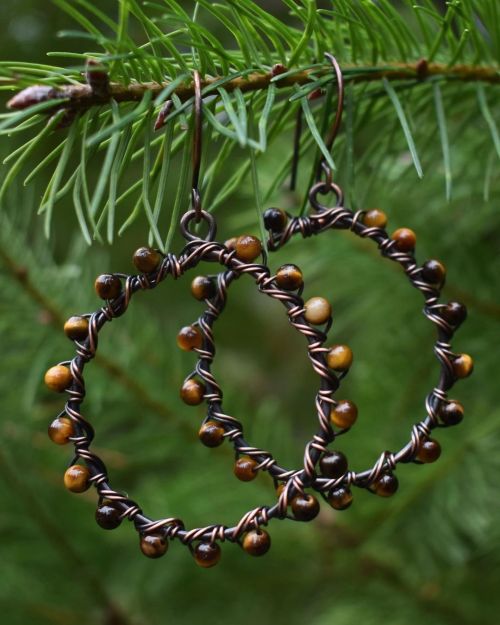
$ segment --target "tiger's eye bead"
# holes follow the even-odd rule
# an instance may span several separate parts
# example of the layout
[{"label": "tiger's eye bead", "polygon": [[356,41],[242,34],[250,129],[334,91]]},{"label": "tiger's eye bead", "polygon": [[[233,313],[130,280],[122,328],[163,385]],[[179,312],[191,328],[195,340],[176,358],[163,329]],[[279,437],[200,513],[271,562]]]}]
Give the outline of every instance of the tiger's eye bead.
[{"label": "tiger's eye bead", "polygon": [[121,513],[119,509],[111,502],[104,502],[96,509],[96,521],[100,527],[107,530],[111,530],[117,528],[121,523]]},{"label": "tiger's eye bead", "polygon": [[77,493],[85,492],[90,486],[90,473],[87,467],[80,465],[73,465],[67,469],[64,475],[64,485],[70,492]]},{"label": "tiger's eye bead", "polygon": [[305,308],[304,318],[310,323],[314,325],[322,325],[328,321],[332,313],[331,305],[324,297],[313,297],[306,302],[304,306]]},{"label": "tiger's eye bead", "polygon": [[383,229],[386,227],[388,219],[386,214],[382,211],[378,209],[372,209],[367,212],[363,217],[363,221],[364,225],[370,228],[379,228]]},{"label": "tiger's eye bead", "polygon": [[185,351],[190,351],[194,349],[201,349],[203,342],[203,337],[200,331],[197,327],[193,326],[184,326],[180,331],[177,336],[177,344],[179,348]]},{"label": "tiger's eye bead", "polygon": [[218,544],[214,543],[200,542],[194,549],[194,555],[195,561],[201,568],[209,568],[215,566],[219,562],[221,555],[221,550]]},{"label": "tiger's eye bead", "polygon": [[333,425],[341,429],[346,429],[351,427],[356,421],[358,414],[357,406],[352,402],[348,400],[340,400],[332,409],[330,413],[330,419]]},{"label": "tiger's eye bead", "polygon": [[393,495],[398,489],[399,484],[397,479],[394,475],[388,474],[383,474],[373,485],[373,489],[376,494],[383,497],[389,497]]},{"label": "tiger's eye bead", "polygon": [[411,252],[415,248],[416,242],[416,236],[414,232],[410,229],[406,228],[402,228],[395,230],[391,237],[396,243],[395,244],[396,248],[401,252]]},{"label": "tiger's eye bead", "polygon": [[325,477],[337,479],[344,475],[348,469],[348,462],[346,457],[343,453],[336,451],[332,452],[328,452],[324,453],[320,460],[320,468],[322,473]]},{"label": "tiger's eye bead", "polygon": [[162,556],[168,551],[168,542],[162,534],[146,534],[140,537],[140,549],[143,554],[148,557],[154,559],[160,558]]},{"label": "tiger's eye bead", "polygon": [[259,463],[254,459],[249,456],[240,456],[236,461],[234,467],[234,475],[240,480],[246,482],[254,480],[257,476],[256,468]]},{"label": "tiger's eye bead", "polygon": [[52,442],[59,445],[63,445],[69,443],[69,438],[75,436],[74,427],[72,421],[66,417],[59,417],[51,423],[48,429],[48,435]]},{"label": "tiger's eye bead", "polygon": [[286,212],[281,209],[277,208],[270,208],[265,211],[263,216],[264,224],[265,228],[274,232],[282,232],[286,226],[288,219]]},{"label": "tiger's eye bead", "polygon": [[309,521],[315,518],[318,514],[320,510],[320,506],[318,500],[313,495],[307,494],[298,495],[293,498],[291,502],[291,507],[295,518],[300,521]]},{"label": "tiger's eye bead", "polygon": [[134,252],[133,259],[133,263],[138,270],[143,273],[150,273],[156,270],[162,259],[161,254],[156,250],[146,247],[141,247]]},{"label": "tiger's eye bead", "polygon": [[251,235],[243,235],[238,238],[235,245],[236,255],[240,261],[249,263],[255,260],[262,252],[262,245],[259,239]]},{"label": "tiger's eye bead", "polygon": [[225,430],[220,424],[214,421],[208,421],[201,426],[198,435],[202,443],[206,446],[212,448],[218,447],[223,443]]},{"label": "tiger's eye bead", "polygon": [[85,340],[87,338],[88,334],[89,323],[87,318],[79,316],[72,316],[65,322],[64,327],[64,332],[66,336],[72,340],[79,341]]},{"label": "tiger's eye bead", "polygon": [[276,284],[282,289],[289,291],[293,291],[302,287],[303,283],[303,275],[299,267],[293,264],[285,264],[279,268],[276,274]]},{"label": "tiger's eye bead", "polygon": [[200,301],[214,297],[217,291],[215,282],[211,279],[205,276],[198,276],[194,278],[191,284],[191,292],[194,298]]},{"label": "tiger's eye bead", "polygon": [[440,457],[441,453],[441,447],[438,441],[434,439],[430,438],[421,442],[418,452],[416,456],[416,459],[423,463],[432,463],[436,461]]},{"label": "tiger's eye bead", "polygon": [[242,545],[244,550],[250,555],[257,557],[265,555],[268,551],[271,545],[271,539],[269,534],[264,530],[259,529],[255,530],[252,530],[246,533],[243,539]]},{"label": "tiger's eye bead", "polygon": [[191,378],[184,383],[181,389],[180,394],[181,399],[188,405],[194,406],[195,405],[199,405],[203,400],[205,392],[205,385],[201,382],[195,379]]},{"label": "tiger's eye bead", "polygon": [[432,285],[442,285],[444,281],[446,274],[446,270],[443,264],[436,260],[429,260],[422,265],[421,275],[424,281]]},{"label": "tiger's eye bead", "polygon": [[458,425],[463,419],[464,415],[464,409],[462,405],[458,401],[450,400],[440,406],[439,415],[443,423],[448,426]]},{"label": "tiger's eye bead", "polygon": [[98,296],[105,300],[112,300],[120,295],[122,287],[120,279],[116,276],[112,274],[103,274],[98,276],[95,282],[95,289]]},{"label": "tiger's eye bead", "polygon": [[456,377],[462,379],[467,377],[472,374],[474,364],[472,359],[470,355],[466,354],[460,354],[453,362],[453,369]]},{"label": "tiger's eye bead", "polygon": [[331,507],[337,510],[344,510],[348,508],[352,504],[353,498],[352,494],[350,490],[344,487],[339,487],[331,492],[327,498],[327,500]]},{"label": "tiger's eye bead", "polygon": [[351,349],[345,345],[334,345],[329,350],[326,357],[327,363],[330,368],[336,371],[341,371],[339,372],[347,371],[351,366],[353,359],[353,354]]},{"label": "tiger's eye bead", "polygon": [[70,369],[66,366],[62,365],[57,365],[48,369],[44,377],[44,382],[49,389],[56,392],[62,392],[71,386],[73,379]]},{"label": "tiger's eye bead", "polygon": [[451,324],[457,326],[464,322],[467,317],[467,311],[466,306],[458,302],[449,302],[441,311],[443,318]]}]

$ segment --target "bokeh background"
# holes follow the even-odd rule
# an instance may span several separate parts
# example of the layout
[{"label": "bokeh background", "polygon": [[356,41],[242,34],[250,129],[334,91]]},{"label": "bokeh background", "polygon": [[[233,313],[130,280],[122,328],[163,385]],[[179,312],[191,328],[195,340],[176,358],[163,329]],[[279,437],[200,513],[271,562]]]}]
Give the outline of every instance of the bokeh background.
[{"label": "bokeh background", "polygon": [[[400,132],[387,142],[386,159],[364,159],[356,180],[356,195],[363,208],[380,207],[388,213],[391,227],[408,226],[418,233],[418,259],[439,258],[448,266],[445,296],[466,302],[470,317],[453,342],[457,350],[472,354],[476,362],[475,375],[456,387],[456,397],[465,405],[466,417],[461,426],[437,432],[444,451],[438,464],[399,467],[400,492],[387,501],[357,490],[352,508],[338,513],[324,505],[318,519],[312,524],[272,523],[272,549],[264,559],[252,559],[231,544],[224,547],[221,563],[212,570],[198,569],[184,548],[175,542],[161,561],[146,560],[139,551],[135,532],[126,524],[114,532],[104,532],[94,523],[95,492],[75,496],[65,491],[61,479],[71,452],[51,445],[45,430],[63,401],[43,388],[44,370],[73,352],[60,326],[69,315],[99,307],[92,285],[96,275],[106,271],[132,271],[131,253],[146,240],[145,222],[140,220],[112,245],[85,246],[76,226],[70,197],[58,204],[51,241],[45,240],[36,210],[42,184],[12,188],[0,219],[0,535],[1,545],[0,608],[3,622],[13,625],[95,625],[218,624],[405,625],[424,621],[429,625],[498,625],[500,610],[500,510],[499,506],[500,428],[498,347],[500,336],[500,232],[498,160],[494,160],[485,190],[483,153],[471,156],[467,142],[482,133],[485,153],[492,148],[484,119],[473,109],[452,141],[454,172],[453,198],[446,202],[438,132],[422,151],[424,178],[418,181]],[[186,278],[135,299],[127,315],[103,333],[100,348],[108,361],[89,366],[87,413],[97,430],[96,447],[108,465],[114,484],[135,497],[151,517],[181,516],[190,527],[217,519],[230,524],[249,508],[274,501],[273,485],[265,474],[247,485],[233,478],[230,448],[202,448],[196,435],[204,408],[189,408],[180,401],[177,391],[195,360],[175,347],[177,329],[195,320],[203,307],[190,296]],[[435,330],[421,313],[421,296],[411,289],[398,267],[379,258],[371,244],[339,231],[314,240],[293,242],[269,260],[273,269],[290,260],[301,266],[307,278],[305,296],[323,295],[333,303],[335,321],[329,338],[352,346],[356,361],[340,392],[357,403],[361,415],[352,431],[338,442],[356,470],[372,464],[382,449],[399,449],[424,411],[424,399],[439,371],[431,349]],[[241,280],[231,288],[228,306],[217,327],[218,356],[215,368],[225,390],[225,410],[242,418],[250,441],[272,450],[283,465],[298,465],[312,426],[315,384],[302,341],[287,324],[281,306],[258,295],[249,281]],[[81,39],[56,39],[55,32],[75,25],[55,4],[34,0],[2,0],[0,58],[44,62],[46,50],[85,50]],[[219,211],[221,237],[247,232],[258,234],[249,179],[242,187]],[[291,145],[289,134],[275,143],[258,167],[264,186]],[[368,117],[355,142],[355,158],[361,159],[368,145],[386,138],[386,130]],[[292,211],[305,191],[303,180],[296,195],[278,189],[275,200]],[[261,2],[286,21],[288,12],[282,3]],[[5,156],[14,148],[16,138],[2,138],[0,149]],[[116,4],[108,0],[99,7],[114,15]],[[424,109],[418,122],[436,125]],[[242,149],[236,159],[249,158]]]}]

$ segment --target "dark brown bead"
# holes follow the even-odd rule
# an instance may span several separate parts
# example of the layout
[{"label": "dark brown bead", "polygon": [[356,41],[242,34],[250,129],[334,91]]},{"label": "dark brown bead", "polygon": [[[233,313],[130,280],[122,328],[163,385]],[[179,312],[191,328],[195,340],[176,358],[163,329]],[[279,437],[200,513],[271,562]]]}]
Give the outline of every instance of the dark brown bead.
[{"label": "dark brown bead", "polygon": [[337,510],[344,510],[348,508],[352,504],[353,498],[352,494],[350,490],[344,487],[339,487],[331,492],[328,496],[327,500],[331,507]]},{"label": "dark brown bead", "polygon": [[358,412],[356,405],[352,402],[348,400],[341,400],[331,409],[330,418],[333,425],[341,429],[346,429],[351,427],[355,422],[357,420]]},{"label": "dark brown bead", "polygon": [[338,479],[346,473],[348,469],[348,462],[346,456],[342,453],[338,451],[328,452],[324,453],[320,460],[320,468],[323,476],[330,478]]},{"label": "dark brown bead", "polygon": [[64,485],[70,492],[77,493],[85,492],[90,486],[90,473],[87,467],[80,465],[73,465],[67,469],[64,475]]},{"label": "dark brown bead", "polygon": [[386,227],[388,219],[386,214],[382,211],[378,209],[372,209],[367,212],[363,217],[363,221],[364,225],[370,228],[379,228],[383,229]]},{"label": "dark brown bead", "polygon": [[221,555],[221,551],[220,546],[216,543],[200,542],[194,549],[194,555],[195,561],[201,568],[209,568],[215,566],[219,562]]},{"label": "dark brown bead", "polygon": [[146,534],[140,537],[140,549],[143,554],[148,557],[154,559],[160,558],[162,556],[167,552],[169,544],[165,537],[160,534]]},{"label": "dark brown bead", "polygon": [[265,229],[275,232],[282,232],[285,228],[287,224],[288,218],[286,212],[281,209],[277,208],[270,208],[265,211],[263,216]]},{"label": "dark brown bead", "polygon": [[383,497],[389,497],[393,495],[398,489],[399,484],[397,479],[394,475],[390,474],[383,474],[373,485],[373,489],[376,494]]},{"label": "dark brown bead", "polygon": [[69,339],[77,341],[82,341],[86,339],[88,335],[89,322],[87,318],[79,316],[72,316],[65,322],[64,327],[64,332]]},{"label": "dark brown bead", "polygon": [[246,533],[243,539],[242,545],[244,550],[250,555],[257,557],[265,555],[269,551],[271,544],[271,539],[269,534],[264,530],[259,529],[255,530],[252,530]]},{"label": "dark brown bead", "polygon": [[191,378],[184,383],[181,389],[180,394],[181,399],[188,405],[194,406],[195,405],[199,405],[203,400],[205,392],[205,385],[201,381]]},{"label": "dark brown bead", "polygon": [[291,504],[292,511],[295,518],[300,521],[309,521],[315,518],[318,514],[320,510],[320,506],[318,500],[313,495],[307,494],[297,495],[292,499]]},{"label": "dark brown bead", "polygon": [[460,354],[453,362],[453,370],[457,378],[464,379],[472,374],[474,365],[473,360],[470,355],[466,354]]},{"label": "dark brown bead", "polygon": [[467,317],[467,311],[466,306],[458,302],[450,302],[442,309],[441,313],[444,319],[449,323],[455,326],[457,326],[464,322]]},{"label": "dark brown bead", "polygon": [[276,274],[276,282],[279,288],[289,291],[297,290],[303,286],[303,275],[299,267],[293,264],[285,264],[279,268]]},{"label": "dark brown bead", "polygon": [[57,365],[48,369],[44,377],[44,382],[49,389],[56,392],[63,392],[71,386],[73,379],[70,369],[66,366],[62,365]]},{"label": "dark brown bead", "polygon": [[235,248],[236,250],[236,256],[243,262],[249,263],[255,260],[262,252],[262,245],[259,239],[251,235],[243,235],[237,239]]},{"label": "dark brown bead", "polygon": [[240,480],[246,482],[254,480],[257,476],[257,471],[255,470],[259,463],[256,460],[249,456],[240,456],[236,461],[234,467],[234,475]]},{"label": "dark brown bead", "polygon": [[200,301],[207,299],[213,298],[217,291],[216,285],[214,281],[208,277],[204,276],[198,276],[194,278],[191,284],[191,292],[194,298]]},{"label": "dark brown bead", "polygon": [[441,447],[438,441],[434,439],[430,438],[421,442],[418,452],[416,456],[416,459],[423,463],[432,463],[436,461],[440,457],[441,453]]},{"label": "dark brown bead", "polygon": [[351,349],[345,345],[334,345],[329,350],[326,357],[327,363],[330,368],[336,371],[347,371],[351,367],[353,359],[353,354]]},{"label": "dark brown bead", "polygon": [[206,446],[212,448],[218,447],[223,443],[225,430],[220,424],[214,421],[208,421],[202,425],[199,431],[199,438],[202,443]]},{"label": "dark brown bead", "polygon": [[448,402],[444,403],[440,406],[439,415],[443,423],[448,426],[458,425],[463,419],[464,415],[464,409],[461,403],[457,401],[453,400],[449,400]]},{"label": "dark brown bead", "polygon": [[48,429],[48,435],[52,442],[59,445],[63,445],[69,443],[69,438],[75,436],[74,427],[72,421],[67,417],[59,417],[51,423]]},{"label": "dark brown bead", "polygon": [[157,250],[146,247],[141,247],[134,252],[133,259],[133,263],[138,270],[143,273],[150,273],[156,270],[162,259],[162,255]]},{"label": "dark brown bead", "polygon": [[179,348],[185,351],[190,351],[194,349],[201,349],[203,344],[203,337],[200,331],[197,327],[193,326],[184,326],[180,331],[177,336],[177,344]]},{"label": "dark brown bead", "polygon": [[396,242],[395,245],[398,250],[405,253],[410,252],[415,248],[416,242],[416,236],[414,232],[410,229],[406,228],[400,228],[393,232],[391,239]]},{"label": "dark brown bead", "polygon": [[446,274],[446,270],[443,264],[436,260],[429,260],[424,263],[422,267],[421,274],[423,280],[429,284],[439,286],[443,284],[445,279]]},{"label": "dark brown bead", "polygon": [[324,297],[312,297],[304,304],[305,311],[304,318],[310,323],[314,325],[321,325],[327,322],[331,316],[332,312],[330,303]]},{"label": "dark brown bead", "polygon": [[98,276],[95,282],[95,289],[98,296],[105,300],[112,300],[120,295],[122,287],[120,279],[116,276],[112,274],[103,274]]},{"label": "dark brown bead", "polygon": [[111,502],[104,502],[96,509],[96,520],[99,526],[107,530],[111,530],[117,528],[121,523],[121,513],[119,509]]}]

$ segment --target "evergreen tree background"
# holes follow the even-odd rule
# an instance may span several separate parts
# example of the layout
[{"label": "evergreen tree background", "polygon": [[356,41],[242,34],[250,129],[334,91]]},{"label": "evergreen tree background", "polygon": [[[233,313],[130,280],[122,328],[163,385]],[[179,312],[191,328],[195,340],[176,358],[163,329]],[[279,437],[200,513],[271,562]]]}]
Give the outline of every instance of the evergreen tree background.
[{"label": "evergreen tree background", "polygon": [[[175,100],[174,119],[156,134],[152,124],[169,91],[136,101],[90,108],[65,129],[53,129],[61,118],[24,110],[0,116],[3,158],[0,224],[0,267],[1,527],[3,572],[0,581],[1,617],[11,625],[250,623],[404,625],[425,621],[430,625],[498,625],[500,564],[498,347],[500,324],[499,108],[500,9],[496,0],[392,2],[371,0],[319,2],[313,0],[192,2],[116,0],[3,0],[0,81],[6,101],[26,85],[84,83],[81,73],[88,56],[101,60],[112,80],[122,84],[176,81],[189,87],[193,66],[207,76],[245,75],[248,69],[266,74],[274,63],[313,72],[309,80],[245,92],[215,84],[206,115],[203,190],[205,208],[216,211],[221,238],[260,231],[258,213],[270,204],[301,211],[325,124],[334,115],[335,85],[321,60],[325,50],[337,54],[347,81],[346,112],[341,134],[333,149],[337,177],[352,208],[380,207],[388,213],[391,227],[408,226],[418,233],[418,259],[439,258],[449,267],[445,296],[466,302],[470,316],[453,345],[476,358],[475,376],[456,387],[456,396],[467,408],[462,426],[438,432],[444,455],[435,465],[399,467],[400,492],[388,501],[356,491],[353,507],[340,514],[324,506],[316,523],[271,523],[272,549],[265,559],[252,559],[229,544],[218,567],[208,571],[197,568],[184,548],[174,542],[164,560],[150,562],[139,553],[135,532],[126,524],[114,532],[102,532],[94,522],[95,492],[74,496],[63,490],[62,477],[70,451],[50,444],[45,429],[63,403],[41,385],[45,369],[73,352],[61,329],[66,317],[98,308],[92,280],[104,271],[132,271],[131,252],[146,242],[179,251],[178,216],[189,204],[190,100]],[[204,410],[183,406],[177,391],[195,360],[175,347],[176,331],[203,311],[190,295],[187,278],[135,299],[127,315],[103,334],[99,351],[105,357],[90,366],[86,413],[97,428],[96,444],[117,486],[132,495],[152,517],[181,516],[190,527],[218,520],[229,524],[252,506],[272,502],[274,494],[268,475],[244,485],[233,478],[229,449],[207,450],[195,436]],[[341,392],[359,405],[360,419],[349,435],[338,442],[356,470],[372,464],[382,449],[398,449],[425,410],[423,401],[439,370],[431,351],[434,329],[420,313],[421,301],[397,269],[377,256],[370,244],[341,232],[291,244],[269,258],[272,268],[291,260],[305,271],[308,296],[324,294],[335,307],[331,341],[352,345],[356,360]],[[219,323],[217,372],[224,385],[227,410],[243,419],[250,440],[273,451],[283,464],[298,465],[311,428],[315,383],[301,341],[289,327],[279,306],[259,296],[248,280],[232,287],[227,310]],[[295,194],[287,190],[294,122],[298,105],[305,114],[299,182]],[[326,97],[308,101],[306,96],[322,86]],[[429,75],[416,75],[422,58],[428,61]]]}]

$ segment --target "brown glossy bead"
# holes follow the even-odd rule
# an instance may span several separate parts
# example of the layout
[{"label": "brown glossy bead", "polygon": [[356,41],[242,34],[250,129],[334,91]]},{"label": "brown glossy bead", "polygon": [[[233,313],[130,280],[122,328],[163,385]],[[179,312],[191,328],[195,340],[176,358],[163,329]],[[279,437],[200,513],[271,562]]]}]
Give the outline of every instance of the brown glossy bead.
[{"label": "brown glossy bead", "polygon": [[48,369],[44,377],[44,382],[49,389],[56,392],[62,392],[71,386],[73,379],[70,369],[66,366],[62,365],[57,365]]},{"label": "brown glossy bead", "polygon": [[200,542],[194,549],[194,555],[195,561],[201,568],[209,568],[215,566],[219,562],[221,555],[221,550],[218,544],[214,543]]},{"label": "brown glossy bead", "polygon": [[327,500],[331,507],[337,510],[344,510],[351,506],[353,500],[353,496],[350,490],[344,487],[339,487],[331,492],[328,496]]},{"label": "brown glossy bead", "polygon": [[353,359],[353,354],[351,349],[345,345],[334,345],[329,350],[326,357],[327,363],[330,368],[336,371],[347,371],[351,366]]},{"label": "brown glossy bead", "polygon": [[466,307],[462,303],[456,302],[450,302],[442,309],[441,313],[444,319],[451,324],[457,326],[464,322],[467,317],[467,311]]},{"label": "brown glossy bead", "polygon": [[199,405],[203,400],[206,388],[204,384],[198,380],[191,378],[185,382],[181,388],[180,395],[181,399],[188,405],[194,406],[195,405]]},{"label": "brown glossy bead", "polygon": [[269,534],[264,530],[258,529],[256,530],[252,530],[246,533],[242,542],[243,549],[250,555],[257,557],[265,555],[269,551],[271,544],[271,539]]},{"label": "brown glossy bead", "polygon": [[74,427],[72,421],[67,417],[59,417],[51,423],[48,429],[48,435],[52,442],[59,445],[63,445],[69,443],[69,438],[75,436]]},{"label": "brown glossy bead", "polygon": [[201,442],[206,446],[212,448],[218,447],[223,443],[225,430],[220,424],[214,421],[208,421],[201,426],[198,436]]},{"label": "brown glossy bead", "polygon": [[358,413],[357,406],[352,402],[348,400],[340,400],[331,410],[330,415],[330,419],[333,425],[341,429],[346,429],[351,427],[357,419]]},{"label": "brown glossy bead", "polygon": [[315,518],[318,514],[320,510],[320,506],[318,500],[313,495],[307,494],[302,495],[297,495],[292,499],[291,504],[292,511],[295,518],[300,521],[309,521]]},{"label": "brown glossy bead", "polygon": [[238,238],[235,245],[236,255],[241,261],[249,263],[255,260],[262,252],[262,245],[259,239],[251,235],[243,235]]},{"label": "brown glossy bead", "polygon": [[169,544],[163,535],[159,534],[146,534],[140,537],[140,549],[143,554],[148,557],[154,559],[160,558],[167,552]]},{"label": "brown glossy bead", "polygon": [[226,240],[224,244],[226,248],[227,248],[231,251],[235,250],[236,249],[236,245],[238,238],[239,237],[231,237],[230,239]]},{"label": "brown glossy bead", "polygon": [[434,260],[429,260],[424,263],[422,267],[421,273],[422,279],[432,285],[442,285],[445,279],[446,274],[446,270],[444,266],[440,261]]},{"label": "brown glossy bead", "polygon": [[332,313],[331,305],[324,297],[312,297],[304,304],[305,311],[304,318],[310,323],[314,325],[322,325],[328,321]]},{"label": "brown glossy bead", "polygon": [[132,259],[135,266],[141,273],[150,273],[156,270],[162,259],[162,255],[156,250],[146,247],[141,247],[135,251]]},{"label": "brown glossy bead", "polygon": [[72,340],[79,341],[85,340],[87,338],[88,334],[89,323],[87,318],[79,316],[72,316],[65,322],[64,327],[64,332],[68,338]]},{"label": "brown glossy bead", "polygon": [[391,238],[396,242],[395,245],[397,249],[401,252],[411,252],[415,248],[416,242],[416,236],[414,232],[410,229],[406,228],[400,228],[393,232]]},{"label": "brown glossy bead", "polygon": [[70,492],[77,493],[85,492],[90,486],[90,473],[87,467],[80,465],[73,465],[67,469],[64,475],[64,485]]},{"label": "brown glossy bead", "polygon": [[120,279],[116,276],[112,274],[103,274],[98,276],[95,282],[95,289],[98,296],[105,300],[115,299],[121,292],[122,287]]},{"label": "brown glossy bead", "polygon": [[388,219],[386,214],[382,211],[378,209],[372,209],[367,212],[363,217],[363,221],[364,225],[370,228],[379,228],[383,229],[386,227]]},{"label": "brown glossy bead", "polygon": [[191,292],[194,298],[200,301],[211,298],[215,296],[217,290],[216,285],[214,281],[208,277],[204,276],[198,276],[193,279],[191,285]]},{"label": "brown glossy bead", "polygon": [[434,439],[430,438],[421,442],[418,452],[416,456],[416,459],[423,463],[432,463],[437,461],[441,454],[441,447],[438,441]]},{"label": "brown glossy bead", "polygon": [[388,474],[383,474],[373,485],[373,491],[378,495],[384,497],[389,497],[393,495],[398,489],[399,484],[397,479],[394,475]]},{"label": "brown glossy bead", "polygon": [[121,523],[121,513],[119,509],[111,502],[104,502],[96,509],[96,521],[100,527],[107,530],[111,530],[117,528]]},{"label": "brown glossy bead", "polygon": [[463,379],[469,376],[473,371],[474,364],[472,359],[470,355],[466,354],[460,354],[453,362],[453,370],[457,378]]},{"label": "brown glossy bead", "polygon": [[338,451],[328,452],[324,453],[320,460],[320,468],[323,476],[330,478],[338,479],[346,473],[348,469],[348,462],[346,456],[342,453]]},{"label": "brown glossy bead", "polygon": [[303,275],[299,267],[293,264],[285,264],[279,268],[276,274],[276,282],[279,288],[289,291],[293,291],[302,287],[303,283]]},{"label": "brown glossy bead", "polygon": [[247,482],[254,480],[257,476],[257,472],[255,469],[259,463],[254,459],[249,456],[240,456],[236,461],[234,467],[234,474],[238,479],[242,481]]},{"label": "brown glossy bead", "polygon": [[190,351],[194,349],[201,349],[203,342],[203,337],[200,331],[197,327],[193,326],[184,326],[179,332],[177,336],[177,344],[179,348],[185,351]]},{"label": "brown glossy bead", "polygon": [[285,228],[287,224],[288,218],[286,212],[281,209],[277,208],[270,208],[265,211],[263,216],[264,224],[265,228],[274,232],[282,232]]},{"label": "brown glossy bead", "polygon": [[455,400],[449,400],[449,401],[441,405],[439,411],[439,415],[443,423],[448,426],[458,425],[463,419],[464,415],[464,409],[461,403]]}]

